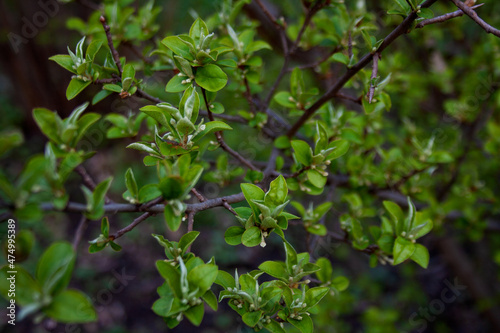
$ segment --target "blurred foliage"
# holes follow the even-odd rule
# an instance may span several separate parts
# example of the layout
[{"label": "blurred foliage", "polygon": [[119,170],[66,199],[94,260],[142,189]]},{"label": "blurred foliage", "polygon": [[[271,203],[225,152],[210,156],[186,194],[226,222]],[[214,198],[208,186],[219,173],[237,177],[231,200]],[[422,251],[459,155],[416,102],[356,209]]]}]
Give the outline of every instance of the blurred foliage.
[{"label": "blurred foliage", "polygon": [[[37,105],[32,113],[10,91],[28,94],[31,88],[17,84],[20,75],[11,75],[12,84],[0,84],[2,106],[0,189],[3,251],[0,292],[9,301],[8,264],[17,269],[18,324],[33,333],[67,329],[69,324],[99,320],[82,326],[84,332],[134,332],[164,330],[166,325],[179,332],[257,331],[316,332],[444,332],[495,331],[498,327],[500,243],[499,177],[500,40],[464,16],[418,29],[414,24],[382,53],[376,74],[369,65],[356,72],[336,97],[322,104],[294,137],[288,137],[283,123],[294,124],[346,72],[367,54],[375,53],[385,38],[406,16],[416,14],[417,22],[455,10],[450,2],[437,2],[430,8],[416,8],[420,1],[261,1],[277,22],[271,22],[255,1],[154,1],[110,0],[89,9],[89,1],[64,1],[33,5],[32,12],[51,16],[35,38],[25,36],[22,24],[15,33],[26,41],[7,35],[13,51],[24,56],[40,44],[50,49],[50,59],[62,68],[44,59],[32,65],[55,69],[43,82],[55,81],[53,104]],[[233,204],[234,210],[191,210],[198,202],[193,188],[208,200],[242,192],[244,198]],[[492,26],[500,26],[500,3],[488,2],[476,11]],[[133,220],[159,202],[165,205],[163,212],[153,211],[139,227],[126,230]],[[100,16],[104,15],[120,60],[109,46]],[[89,253],[60,240],[80,242],[90,242]],[[133,215],[108,208],[117,202],[131,208]],[[280,26],[289,40],[289,57],[280,42]],[[275,171],[265,174],[268,159],[278,150],[280,156],[269,166]],[[82,174],[83,165],[96,180],[92,187]],[[15,243],[7,226],[17,221]],[[308,12],[314,13],[306,30],[301,31]],[[23,25],[37,23],[26,13]],[[187,227],[196,212],[194,232]],[[61,95],[75,104],[58,103]],[[88,311],[66,311],[83,305]],[[7,8],[26,10],[8,2]],[[233,155],[224,144],[240,153]],[[242,159],[257,167],[249,169]]]}]

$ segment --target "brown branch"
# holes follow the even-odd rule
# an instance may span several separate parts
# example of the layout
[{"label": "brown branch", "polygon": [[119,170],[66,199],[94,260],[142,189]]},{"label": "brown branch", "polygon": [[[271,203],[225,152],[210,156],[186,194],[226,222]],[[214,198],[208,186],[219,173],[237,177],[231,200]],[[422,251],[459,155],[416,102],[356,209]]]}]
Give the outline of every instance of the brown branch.
[{"label": "brown branch", "polygon": [[[78,165],[74,170],[76,172],[82,177],[82,180],[85,186],[91,190],[94,191],[96,186],[97,186],[95,182],[82,165]],[[105,203],[109,204],[113,202],[106,194],[105,199]]]},{"label": "brown branch", "polygon": [[497,29],[493,27],[480,18],[475,11],[468,6],[462,2],[458,0],[449,0],[452,2],[468,16],[482,28],[488,33],[490,33],[500,38],[500,30]]},{"label": "brown branch", "polygon": [[370,86],[368,96],[368,100],[371,105],[373,98],[376,86],[375,86],[374,82],[377,78],[378,74],[378,62],[380,57],[380,53],[379,52],[375,52],[373,56],[373,65],[372,72],[370,80]]},{"label": "brown branch", "polygon": [[236,216],[238,215],[234,209],[230,206],[226,200],[223,200],[223,207],[225,208],[234,215]]},{"label": "brown branch", "polygon": [[115,233],[109,236],[108,240],[112,241],[118,238],[131,231],[138,225],[151,216],[155,215],[156,214],[150,212],[146,212],[134,220],[132,223],[125,227],[119,230]]},{"label": "brown branch", "polygon": [[197,198],[200,202],[205,202],[206,200],[206,198],[194,188],[192,188],[191,191]]},{"label": "brown branch", "polygon": [[[250,161],[246,159],[227,145],[223,139],[221,131],[216,131],[215,134],[217,140],[222,149],[229,153],[232,156],[242,163],[244,165],[250,169],[256,171],[261,171],[253,165]],[[214,117],[212,112],[210,110],[208,100],[206,96],[206,92],[205,89],[201,88],[202,93],[205,103],[210,121],[214,121]]]},{"label": "brown branch", "polygon": [[[423,28],[424,26],[432,24],[445,22],[451,19],[465,15],[464,14],[463,10],[458,10],[453,12],[438,16],[433,18],[420,21],[416,26],[416,28]],[[482,3],[469,8],[474,9],[475,9],[480,7],[484,5],[484,3]]]},{"label": "brown branch", "polygon": [[158,104],[163,102],[162,100],[156,97],[152,96],[140,89],[137,89],[136,93],[134,94],[137,95],[139,97],[146,99],[154,103]]},{"label": "brown branch", "polygon": [[[305,110],[304,114],[301,116],[287,133],[288,137],[292,138],[308,119],[314,115],[317,110],[337,94],[348,81],[372,60],[373,53],[367,54],[354,65],[348,69],[344,75],[322,96],[311,106]],[[376,52],[380,53],[402,35],[407,33],[412,24],[418,17],[416,13],[412,12],[404,19],[402,23],[395,28],[384,40]],[[427,8],[438,0],[428,0],[420,6],[423,8]]]},{"label": "brown branch", "polygon": [[260,1],[262,0],[254,0],[264,13],[274,25],[275,25],[277,29],[282,30],[283,30],[283,28],[282,26],[277,20],[272,13],[271,14],[265,5]]},{"label": "brown branch", "polygon": [[116,65],[119,71],[121,77],[122,71],[122,69],[119,55],[113,44],[112,36],[111,34],[109,25],[107,25],[106,20],[104,16],[100,16],[100,21],[104,29],[107,38],[108,44],[109,47]]}]

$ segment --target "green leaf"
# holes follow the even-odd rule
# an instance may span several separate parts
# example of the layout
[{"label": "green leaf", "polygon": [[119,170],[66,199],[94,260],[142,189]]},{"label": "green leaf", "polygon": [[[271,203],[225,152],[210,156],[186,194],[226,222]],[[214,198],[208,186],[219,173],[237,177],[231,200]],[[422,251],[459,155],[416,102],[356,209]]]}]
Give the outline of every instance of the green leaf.
[{"label": "green leaf", "polygon": [[417,15],[422,18],[427,19],[433,18],[434,16],[434,14],[432,10],[428,8],[421,8],[417,11]]},{"label": "green leaf", "polygon": [[130,64],[126,64],[123,69],[122,76],[122,86],[124,91],[128,91],[135,78],[135,71],[134,67]]},{"label": "green leaf", "polygon": [[187,44],[182,41],[178,36],[169,36],[162,40],[162,43],[174,53],[190,61],[193,61],[194,59]]},{"label": "green leaf", "polygon": [[392,202],[388,201],[383,201],[383,204],[386,209],[389,213],[390,214],[393,225],[392,225],[398,236],[403,231],[402,228],[405,219],[404,214],[401,208],[396,204]]},{"label": "green leaf", "polygon": [[204,123],[205,129],[196,135],[192,140],[192,141],[196,142],[206,135],[213,132],[225,130],[232,130],[232,127],[231,127],[227,124],[221,121],[212,121],[205,124]]},{"label": "green leaf", "polygon": [[196,239],[199,236],[200,232],[196,231],[191,231],[182,236],[180,240],[179,241],[179,248],[183,250],[181,251],[184,253],[189,245],[191,245]]},{"label": "green leaf", "polygon": [[44,108],[35,108],[33,111],[33,116],[35,121],[45,136],[55,143],[61,143],[61,138],[60,140],[58,128],[59,129],[61,122],[60,117],[56,113]]},{"label": "green leaf", "polygon": [[448,152],[444,151],[434,151],[429,157],[426,162],[431,163],[450,163],[454,161],[454,159],[452,155]]},{"label": "green leaf", "polygon": [[312,169],[310,169],[306,171],[306,172],[308,180],[310,181],[312,185],[318,188],[322,188],[326,185],[327,177],[324,176],[316,170]]},{"label": "green leaf", "polygon": [[408,207],[409,207],[408,214],[404,222],[405,222],[404,227],[404,231],[407,233],[409,233],[413,227],[416,216],[416,208],[412,201],[411,201],[410,197],[407,197]]},{"label": "green leaf", "polygon": [[288,280],[289,275],[282,264],[279,263],[274,261],[267,261],[263,263],[262,263],[258,268],[266,273],[271,276],[282,280]]},{"label": "green leaf", "polygon": [[203,264],[193,268],[188,274],[187,276],[190,286],[196,287],[200,289],[202,295],[208,290],[209,290],[212,285],[216,279],[218,274],[218,270],[216,265],[210,264]]},{"label": "green leaf", "polygon": [[160,274],[167,282],[173,292],[178,299],[183,297],[180,284],[180,274],[178,270],[174,267],[168,263],[162,260],[156,261],[156,266]]},{"label": "green leaf", "polygon": [[98,184],[95,188],[92,194],[93,210],[86,215],[91,219],[99,219],[104,213],[103,209],[105,197],[108,190],[111,184],[112,177],[110,177]]},{"label": "green leaf", "polygon": [[[111,92],[121,93],[122,91],[122,86],[115,84],[105,84],[104,86],[103,84],[103,89],[104,89]],[[126,90],[125,88],[124,90]]]},{"label": "green leaf", "polygon": [[256,217],[257,216],[259,215],[259,210],[258,208],[253,201],[254,200],[264,200],[265,194],[263,190],[257,186],[252,184],[244,183],[240,185],[240,186],[246,200],[249,204]]},{"label": "green leaf", "polygon": [[331,285],[337,289],[339,291],[343,291],[347,289],[349,285],[349,281],[346,277],[340,276],[338,276],[332,280],[332,284]]},{"label": "green leaf", "polygon": [[64,68],[72,73],[76,74],[76,70],[73,68],[74,64],[74,63],[70,55],[56,55],[51,57],[50,56],[49,60],[55,61],[57,64]]},{"label": "green leaf", "polygon": [[5,265],[0,270],[0,278],[2,282],[0,285],[0,294],[7,300],[13,297],[9,296],[10,285],[13,280],[8,280],[13,274],[7,272],[12,271],[16,271],[15,278],[15,283],[16,289],[14,298],[19,305],[24,306],[37,302],[41,296],[41,290],[39,285],[27,271],[22,267],[16,265],[14,269],[9,268],[9,266]]},{"label": "green leaf", "polygon": [[188,82],[186,82],[186,77],[184,76],[174,75],[169,81],[166,86],[165,91],[166,89],[166,92],[174,93],[181,92],[188,88],[192,84]]},{"label": "green leaf", "polygon": [[316,274],[318,278],[321,282],[326,283],[331,280],[333,273],[333,269],[331,263],[327,258],[321,257],[316,262],[316,263],[320,268],[320,270],[316,272]]},{"label": "green leaf", "polygon": [[262,240],[261,230],[258,227],[254,226],[244,231],[241,239],[243,244],[244,245],[248,247],[252,247],[256,246],[260,244]]},{"label": "green leaf", "polygon": [[260,320],[263,314],[263,311],[256,311],[252,312],[246,312],[242,317],[243,322],[247,325],[251,327],[254,327]]},{"label": "green leaf", "polygon": [[234,277],[230,274],[224,271],[219,270],[218,273],[216,280],[213,282],[225,288],[226,289],[230,287],[231,288],[237,287],[236,286],[236,285]]},{"label": "green leaf", "polygon": [[305,166],[310,166],[312,162],[312,151],[309,145],[305,141],[299,140],[292,140],[291,143],[293,150],[294,150],[297,161]]},{"label": "green leaf", "polygon": [[167,298],[165,297],[161,297],[160,299],[156,300],[152,307],[152,309],[158,316],[167,317],[171,309],[174,298],[172,297]]},{"label": "green leaf", "polygon": [[333,160],[338,158],[342,156],[347,153],[348,149],[349,151],[350,143],[346,140],[339,139],[341,140],[337,140],[333,141],[329,144],[327,149],[333,149],[333,152],[329,153],[326,157],[327,160]]},{"label": "green leaf", "polygon": [[162,193],[163,197],[167,200],[177,199],[181,196],[184,191],[183,186],[182,179],[179,178],[174,176],[170,176],[172,177],[166,177],[162,179],[158,187]]},{"label": "green leaf", "polygon": [[104,237],[108,238],[109,236],[109,221],[107,217],[104,217],[101,222],[101,232]]},{"label": "green leaf", "polygon": [[297,101],[295,101],[289,92],[285,91],[280,91],[282,92],[278,92],[274,97],[274,100],[279,104],[287,108],[295,109]]},{"label": "green leaf", "polygon": [[140,189],[139,192],[138,198],[140,203],[143,203],[157,198],[162,195],[162,193],[159,188],[157,184],[147,184]]},{"label": "green leaf", "polygon": [[193,40],[199,40],[201,35],[205,36],[205,37],[209,35],[209,31],[206,24],[202,19],[198,18],[197,18],[190,28],[189,35]]},{"label": "green leaf", "polygon": [[66,96],[68,100],[70,100],[77,96],[79,94],[87,87],[93,82],[91,81],[85,81],[75,78],[73,78],[70,82],[67,88],[66,92]]},{"label": "green leaf", "polygon": [[281,175],[280,175],[270,183],[270,187],[269,191],[265,195],[264,200],[266,205],[278,206],[282,204],[286,201],[288,190],[285,178]]},{"label": "green leaf", "polygon": [[92,105],[94,105],[101,101],[107,97],[112,94],[112,91],[107,90],[103,89],[95,95],[92,100]]},{"label": "green leaf", "polygon": [[298,262],[297,258],[297,254],[294,248],[289,243],[285,241],[284,244],[286,255],[286,266],[288,271],[291,272],[293,271],[293,267],[295,264],[296,266]]},{"label": "green leaf", "polygon": [[125,175],[125,181],[127,189],[133,197],[134,198],[138,198],[139,192],[137,184],[135,178],[134,174],[131,168],[128,168]]},{"label": "green leaf", "polygon": [[227,81],[227,76],[217,65],[209,64],[204,66],[197,69],[195,76],[195,80],[198,85],[203,88],[209,91],[215,92],[220,90],[226,85]]},{"label": "green leaf", "polygon": [[89,45],[87,48],[86,53],[86,60],[91,63],[94,61],[95,56],[100,49],[103,43],[103,40],[98,39],[94,39]]},{"label": "green leaf", "polygon": [[54,295],[66,288],[70,280],[74,265],[76,255],[70,243],[64,242],[56,242],[51,245],[42,255],[38,262],[36,272],[36,278],[42,289],[46,294]]},{"label": "green leaf", "polygon": [[80,291],[71,289],[63,291],[54,297],[50,305],[43,310],[47,316],[61,323],[82,323],[97,321],[97,315],[95,309],[94,309],[90,300],[87,296]]},{"label": "green leaf", "polygon": [[349,57],[342,53],[336,53],[331,57],[333,61],[339,62],[345,65],[348,65],[349,63]]},{"label": "green leaf", "polygon": [[307,304],[307,308],[311,308],[315,306],[317,304],[326,296],[329,291],[329,287],[315,287],[308,290],[307,291],[305,297],[305,301]]},{"label": "green leaf", "polygon": [[218,307],[218,304],[217,299],[214,293],[210,290],[208,290],[202,297],[203,300],[215,311],[217,311]]},{"label": "green leaf", "polygon": [[257,40],[259,41],[252,41],[248,46],[245,51],[249,54],[251,54],[255,52],[263,49],[267,49],[272,50],[271,46],[267,43],[263,41]]},{"label": "green leaf", "polygon": [[413,254],[415,250],[415,244],[408,240],[402,237],[397,237],[394,245],[393,252],[394,261],[393,264],[396,265],[401,263],[410,258]]},{"label": "green leaf", "polygon": [[393,251],[395,240],[394,236],[391,234],[383,234],[379,239],[377,242],[377,243],[382,250],[387,253],[392,253]]},{"label": "green leaf", "polygon": [[74,140],[73,139],[73,143],[76,147],[76,145],[83,137],[88,129],[101,118],[101,115],[100,115],[96,113],[87,113],[81,117],[77,122],[78,131],[76,136]]},{"label": "green leaf", "polygon": [[312,320],[308,314],[303,313],[302,315],[301,313],[302,319],[301,321],[295,319],[287,318],[287,321],[300,330],[301,333],[313,333],[314,328]]},{"label": "green leaf", "polygon": [[415,262],[421,266],[421,267],[426,268],[428,267],[429,259],[429,253],[426,247],[420,244],[415,244],[415,250],[413,254],[412,254],[410,258]]},{"label": "green leaf", "polygon": [[187,318],[193,325],[198,326],[200,325],[203,319],[204,313],[204,305],[202,304],[198,304],[198,305],[191,307],[187,310],[183,312],[184,314]]},{"label": "green leaf", "polygon": [[171,205],[166,205],[164,209],[164,214],[165,220],[169,229],[173,231],[177,231],[178,230],[180,226],[182,221],[182,217],[181,215],[177,215],[175,214]]},{"label": "green leaf", "polygon": [[263,323],[263,326],[272,333],[286,333],[286,331],[282,328],[278,322],[273,319],[271,319],[271,321],[267,323],[268,322]]},{"label": "green leaf", "polygon": [[245,231],[245,229],[241,227],[233,226],[227,229],[224,235],[224,238],[227,244],[235,246],[241,244],[242,240],[241,241],[242,236]]}]

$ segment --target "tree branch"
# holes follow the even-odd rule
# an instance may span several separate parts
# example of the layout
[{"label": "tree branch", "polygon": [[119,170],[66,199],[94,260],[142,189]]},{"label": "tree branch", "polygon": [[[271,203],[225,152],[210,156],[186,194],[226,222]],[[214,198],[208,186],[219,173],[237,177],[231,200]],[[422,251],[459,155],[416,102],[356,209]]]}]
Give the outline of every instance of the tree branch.
[{"label": "tree branch", "polygon": [[452,2],[468,16],[482,28],[488,33],[490,33],[500,38],[500,30],[497,29],[493,27],[480,18],[475,11],[466,5],[462,2],[458,0],[449,0]]},{"label": "tree branch", "polygon": [[[244,165],[250,169],[256,171],[260,171],[258,168],[253,165],[250,161],[246,159],[237,152],[235,151],[226,144],[222,136],[221,131],[216,131],[215,134],[217,140],[222,149],[229,153],[231,155],[239,161]],[[212,112],[210,110],[208,100],[206,96],[206,94],[205,89],[201,88],[202,93],[205,103],[210,121],[214,121],[214,117]]]},{"label": "tree branch", "polygon": [[108,44],[109,47],[116,65],[119,71],[121,77],[122,71],[122,69],[119,55],[113,44],[112,36],[111,34],[109,25],[107,25],[105,16],[100,16],[100,21],[104,29],[107,38]]},{"label": "tree branch", "polygon": [[108,240],[112,241],[118,238],[131,231],[138,225],[151,216],[155,215],[156,214],[150,212],[146,212],[137,218],[130,224],[122,229],[121,229],[115,233],[109,236]]},{"label": "tree branch", "polygon": [[[423,28],[424,26],[432,24],[445,22],[451,19],[465,15],[464,14],[463,10],[458,10],[453,12],[442,15],[429,19],[424,20],[419,22],[416,26],[416,28]],[[477,5],[470,7],[471,9],[475,9],[480,7],[484,5],[484,3],[482,3]]]}]

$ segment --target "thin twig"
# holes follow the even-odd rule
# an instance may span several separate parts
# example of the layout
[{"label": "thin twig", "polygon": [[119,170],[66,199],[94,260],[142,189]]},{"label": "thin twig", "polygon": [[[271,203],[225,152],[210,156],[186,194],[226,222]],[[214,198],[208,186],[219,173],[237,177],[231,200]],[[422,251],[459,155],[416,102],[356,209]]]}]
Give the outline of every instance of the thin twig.
[{"label": "thin twig", "polygon": [[[244,165],[250,169],[256,171],[261,171],[257,168],[248,160],[235,151],[226,144],[222,136],[221,131],[216,131],[215,134],[217,140],[222,149],[229,153],[231,155],[239,161]],[[212,112],[210,110],[208,100],[206,96],[206,92],[205,89],[201,88],[202,93],[205,103],[210,121],[214,121],[214,117]]]},{"label": "thin twig", "polygon": [[164,102],[160,99],[156,97],[152,96],[140,89],[137,89],[136,93],[134,94],[137,95],[139,97],[141,97],[157,104]]},{"label": "thin twig", "polygon": [[500,30],[497,29],[493,27],[480,18],[475,11],[468,6],[462,2],[458,0],[449,0],[452,2],[468,16],[482,28],[488,33],[490,33],[500,38]]},{"label": "thin twig", "polygon": [[270,13],[266,6],[264,6],[262,2],[259,0],[254,0],[264,13],[276,27],[278,30],[282,30],[283,27],[282,26],[277,20],[272,13]]},{"label": "thin twig", "polygon": [[236,216],[238,215],[234,209],[228,204],[226,200],[223,200],[223,207],[227,209],[230,212]]},{"label": "thin twig", "polygon": [[119,55],[113,44],[112,36],[111,34],[109,25],[107,25],[106,20],[104,16],[100,16],[100,21],[103,27],[108,41],[108,45],[112,54],[112,55],[121,77],[122,69]]},{"label": "thin twig", "polygon": [[147,203],[142,204],[144,205],[139,206],[139,211],[147,211],[149,208],[159,204],[163,202],[164,200],[165,199],[161,196],[155,199],[154,199]]},{"label": "thin twig", "polygon": [[[416,28],[422,28],[427,25],[444,22],[454,18],[459,17],[464,15],[464,13],[462,10],[458,10],[453,12],[438,16],[433,18],[420,21],[416,26]],[[471,9],[475,9],[480,7],[484,5],[484,3],[482,3],[477,5],[470,7]]]},{"label": "thin twig", "polygon": [[83,236],[83,234],[86,229],[88,224],[88,220],[85,215],[82,214],[79,224],[74,237],[73,244],[73,248],[75,251],[76,252],[78,248],[79,243],[80,243]]},{"label": "thin twig", "polygon": [[[82,177],[82,180],[85,186],[91,190],[94,191],[96,187],[97,186],[95,182],[82,165],[78,165],[74,170]],[[105,203],[109,203],[113,202],[106,194],[105,199]]]},{"label": "thin twig", "polygon": [[134,220],[132,223],[125,227],[119,230],[115,233],[109,236],[108,240],[112,241],[118,238],[131,231],[138,225],[148,218],[154,215],[154,213],[148,212],[146,212]]},{"label": "thin twig", "polygon": [[191,191],[197,198],[200,202],[205,202],[206,200],[206,198],[194,188],[192,188]]},{"label": "thin twig", "polygon": [[369,103],[372,103],[373,98],[376,86],[374,83],[377,78],[378,74],[378,63],[380,55],[379,52],[375,52],[373,56],[373,64],[371,77],[370,82],[370,86],[368,95],[368,99]]}]

